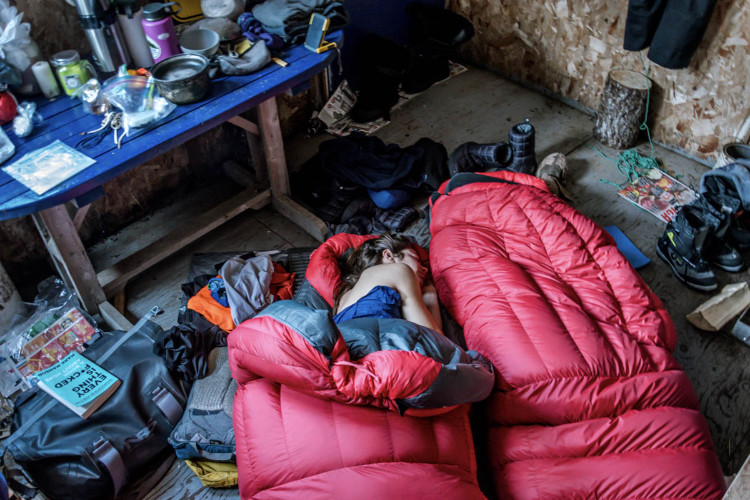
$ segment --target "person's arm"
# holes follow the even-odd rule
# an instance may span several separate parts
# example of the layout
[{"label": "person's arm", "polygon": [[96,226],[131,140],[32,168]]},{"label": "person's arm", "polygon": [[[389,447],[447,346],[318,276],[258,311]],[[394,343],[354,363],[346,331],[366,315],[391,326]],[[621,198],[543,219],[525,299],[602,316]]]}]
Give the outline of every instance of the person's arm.
[{"label": "person's arm", "polygon": [[442,320],[439,303],[439,300],[435,285],[428,278],[421,288],[423,301],[438,326],[438,330],[442,332]]},{"label": "person's arm", "polygon": [[[442,333],[441,323],[437,322],[425,303],[420,287],[415,274],[406,264],[395,264],[392,269],[394,271],[392,276],[395,286],[401,297],[403,318],[407,320],[438,331]],[[435,293],[435,301],[438,297]]]}]

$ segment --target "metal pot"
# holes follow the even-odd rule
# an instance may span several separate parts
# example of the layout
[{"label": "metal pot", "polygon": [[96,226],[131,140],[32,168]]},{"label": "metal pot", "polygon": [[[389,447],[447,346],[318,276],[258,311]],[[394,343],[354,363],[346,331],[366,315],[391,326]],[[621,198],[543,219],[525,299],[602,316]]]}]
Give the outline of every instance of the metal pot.
[{"label": "metal pot", "polygon": [[180,54],[168,58],[158,63],[152,68],[151,72],[159,91],[163,97],[176,104],[189,104],[201,100],[208,92],[210,88],[210,80],[208,72],[209,59],[199,54]]}]

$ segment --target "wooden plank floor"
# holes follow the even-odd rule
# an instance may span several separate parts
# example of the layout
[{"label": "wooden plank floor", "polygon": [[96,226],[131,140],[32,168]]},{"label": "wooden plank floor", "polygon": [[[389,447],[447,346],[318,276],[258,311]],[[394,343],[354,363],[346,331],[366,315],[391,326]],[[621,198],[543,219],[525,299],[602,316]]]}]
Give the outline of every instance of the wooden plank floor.
[{"label": "wooden plank floor", "polygon": [[[739,470],[750,452],[750,348],[723,332],[710,334],[695,329],[685,319],[685,314],[710,297],[684,288],[672,275],[668,267],[655,255],[655,244],[665,225],[661,221],[617,196],[615,188],[600,181],[606,179],[619,183],[623,181],[610,161],[590,147],[596,147],[612,158],[618,153],[598,144],[592,137],[593,120],[589,115],[483,70],[470,68],[467,72],[434,86],[393,113],[392,123],[376,134],[387,142],[408,146],[424,136],[443,143],[450,152],[464,141],[495,142],[506,139],[510,126],[529,118],[536,129],[537,159],[553,152],[562,152],[568,156],[572,175],[570,189],[575,197],[574,206],[603,226],[616,224],[653,262],[639,271],[642,277],[663,300],[677,326],[679,341],[675,354],[693,383],[711,430],[725,474],[731,476]],[[315,241],[305,233],[268,209],[241,215],[135,280],[127,288],[127,307],[130,317],[138,317],[156,304],[167,311],[156,320],[165,328],[172,327],[176,320],[181,284],[186,276],[191,255],[195,253],[278,249],[314,245]],[[146,498],[238,498],[237,489],[215,490],[204,488],[181,461],[176,461],[163,479]],[[705,166],[657,146],[656,155],[687,184],[697,186]],[[134,225],[120,235],[92,250],[96,267],[107,263],[109,253],[123,243],[154,236],[144,226]],[[321,142],[332,137],[322,135],[308,139],[296,137],[286,142],[287,156],[292,167],[299,165],[313,154]],[[190,217],[191,210],[199,210],[206,197],[199,195],[151,217],[151,225],[168,227],[179,217]],[[747,271],[733,275],[717,271],[721,285],[749,279]],[[211,186],[214,196],[223,191]]]}]

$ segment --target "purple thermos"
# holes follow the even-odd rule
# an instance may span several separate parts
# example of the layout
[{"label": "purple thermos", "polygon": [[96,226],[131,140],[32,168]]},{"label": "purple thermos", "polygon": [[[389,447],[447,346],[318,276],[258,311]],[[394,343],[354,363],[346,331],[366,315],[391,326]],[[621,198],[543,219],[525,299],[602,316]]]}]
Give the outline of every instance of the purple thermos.
[{"label": "purple thermos", "polygon": [[[155,63],[181,52],[171,17],[172,15],[180,12],[179,4],[175,2],[167,3],[152,3],[146,4],[143,8],[143,18],[142,23],[148,45]],[[172,6],[177,6],[177,11],[172,11]]]}]

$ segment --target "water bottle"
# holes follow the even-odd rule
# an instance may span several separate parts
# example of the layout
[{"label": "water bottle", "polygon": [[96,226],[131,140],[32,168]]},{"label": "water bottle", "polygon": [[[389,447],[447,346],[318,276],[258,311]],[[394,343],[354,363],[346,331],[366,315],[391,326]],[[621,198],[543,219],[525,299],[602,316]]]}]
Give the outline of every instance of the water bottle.
[{"label": "water bottle", "polygon": [[150,68],[154,63],[150,48],[146,41],[146,37],[142,23],[143,17],[143,12],[136,2],[136,0],[117,0],[116,5],[118,16],[118,20],[124,35],[131,56],[136,67]]},{"label": "water bottle", "polygon": [[[175,2],[167,3],[152,3],[146,4],[143,8],[143,17],[142,24],[146,38],[154,63],[157,63],[169,57],[180,53],[179,44],[171,17],[172,15],[180,12],[180,6]],[[177,11],[172,11],[172,6],[177,6]]]}]

